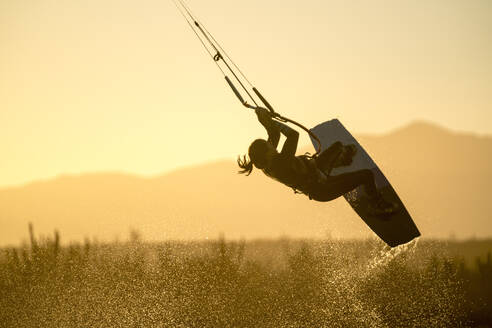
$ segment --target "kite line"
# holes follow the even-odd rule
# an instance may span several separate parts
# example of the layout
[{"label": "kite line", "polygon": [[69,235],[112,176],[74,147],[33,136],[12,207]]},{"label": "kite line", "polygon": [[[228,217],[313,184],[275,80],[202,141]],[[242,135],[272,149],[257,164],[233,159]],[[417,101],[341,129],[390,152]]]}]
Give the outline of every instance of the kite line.
[{"label": "kite line", "polygon": [[[313,140],[317,142],[316,153],[309,156],[314,157],[318,155],[321,149],[321,143],[318,137],[306,127],[295,121],[283,116],[276,112],[270,104],[257,89],[252,84],[234,62],[227,54],[213,36],[199,20],[195,16],[184,2],[184,0],[172,0],[177,8],[217,66],[222,73],[226,81],[243,106],[251,109],[264,108],[257,104],[261,101],[273,118],[281,122],[294,124],[308,133]],[[233,80],[230,79],[226,71],[232,74]],[[235,83],[239,84],[241,92],[236,87]],[[255,99],[251,91],[251,89],[259,100]]]}]

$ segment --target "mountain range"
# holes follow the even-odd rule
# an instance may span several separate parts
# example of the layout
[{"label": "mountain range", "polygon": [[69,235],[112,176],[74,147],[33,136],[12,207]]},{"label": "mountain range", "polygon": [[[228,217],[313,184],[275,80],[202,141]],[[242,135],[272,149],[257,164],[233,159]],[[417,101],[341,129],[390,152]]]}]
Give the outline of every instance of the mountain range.
[{"label": "mountain range", "polygon": [[[23,186],[0,189],[0,245],[14,245],[27,238],[27,223],[32,222],[37,233],[46,235],[57,228],[65,242],[87,238],[102,240],[125,239],[131,229],[139,231],[144,239],[153,240],[217,238],[222,233],[227,238],[275,238],[286,236],[297,238],[363,238],[373,235],[342,198],[326,203],[315,202],[268,178],[256,169],[249,177],[237,174],[238,168],[233,159],[184,168],[163,175],[150,178],[120,173],[92,173],[60,176],[51,180],[33,182]],[[358,139],[382,170],[404,202],[424,237],[431,238],[479,238],[492,237],[492,201],[487,191],[492,183],[492,137],[453,131],[425,122],[415,122],[385,135],[357,135]]]}]

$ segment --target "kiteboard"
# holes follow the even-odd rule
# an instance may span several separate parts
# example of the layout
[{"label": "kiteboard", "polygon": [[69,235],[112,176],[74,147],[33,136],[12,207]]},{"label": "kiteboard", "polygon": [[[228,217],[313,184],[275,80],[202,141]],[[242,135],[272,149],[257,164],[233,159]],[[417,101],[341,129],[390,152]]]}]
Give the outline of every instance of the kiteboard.
[{"label": "kiteboard", "polygon": [[[371,229],[378,236],[391,247],[395,247],[409,242],[420,235],[419,231],[406,208],[393,188],[382,172],[368,154],[351,134],[345,128],[336,118],[318,125],[310,130],[321,140],[321,152],[337,141],[341,141],[343,145],[353,144],[358,148],[351,165],[338,167],[333,169],[330,174],[331,176],[355,171],[363,169],[370,169],[374,175],[377,188],[382,194],[385,200],[397,203],[400,207],[399,211],[389,216],[374,216],[369,210],[368,198],[362,185],[344,195],[344,197],[354,210]],[[316,148],[315,138],[311,137],[312,141]]]}]

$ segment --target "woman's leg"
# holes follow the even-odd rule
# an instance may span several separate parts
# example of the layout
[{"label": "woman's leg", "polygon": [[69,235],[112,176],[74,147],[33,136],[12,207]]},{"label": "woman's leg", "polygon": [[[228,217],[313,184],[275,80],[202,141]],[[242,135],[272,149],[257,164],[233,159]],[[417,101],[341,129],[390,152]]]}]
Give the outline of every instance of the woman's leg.
[{"label": "woman's leg", "polygon": [[370,198],[376,198],[379,196],[372,171],[367,169],[357,171],[328,177],[327,182],[318,186],[309,194],[312,199],[319,201],[330,201],[351,191],[359,186],[363,185],[366,192]]},{"label": "woman's leg", "polygon": [[317,167],[327,175],[329,175],[335,164],[338,159],[343,151],[343,146],[341,142],[335,142],[328,148],[321,153],[315,160]]}]

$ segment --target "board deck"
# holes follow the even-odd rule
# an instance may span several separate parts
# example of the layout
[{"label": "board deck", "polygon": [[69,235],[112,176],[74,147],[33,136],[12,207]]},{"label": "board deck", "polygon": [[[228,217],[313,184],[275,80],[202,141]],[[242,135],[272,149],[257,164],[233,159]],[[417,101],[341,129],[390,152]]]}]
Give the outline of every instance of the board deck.
[{"label": "board deck", "polygon": [[379,217],[371,215],[368,211],[368,204],[366,200],[366,194],[363,187],[359,187],[350,192],[345,194],[344,197],[350,205],[372,230],[375,233],[385,242],[392,247],[407,243],[420,235],[419,231],[404,205],[391,185],[382,172],[368,154],[351,134],[345,128],[336,118],[318,125],[311,130],[321,141],[323,151],[336,141],[341,141],[344,145],[353,144],[357,146],[357,152],[351,165],[332,169],[331,175],[336,175],[355,171],[363,169],[370,169],[373,173],[375,177],[376,186],[386,200],[394,202],[399,204],[400,210],[396,213],[388,217]]}]

